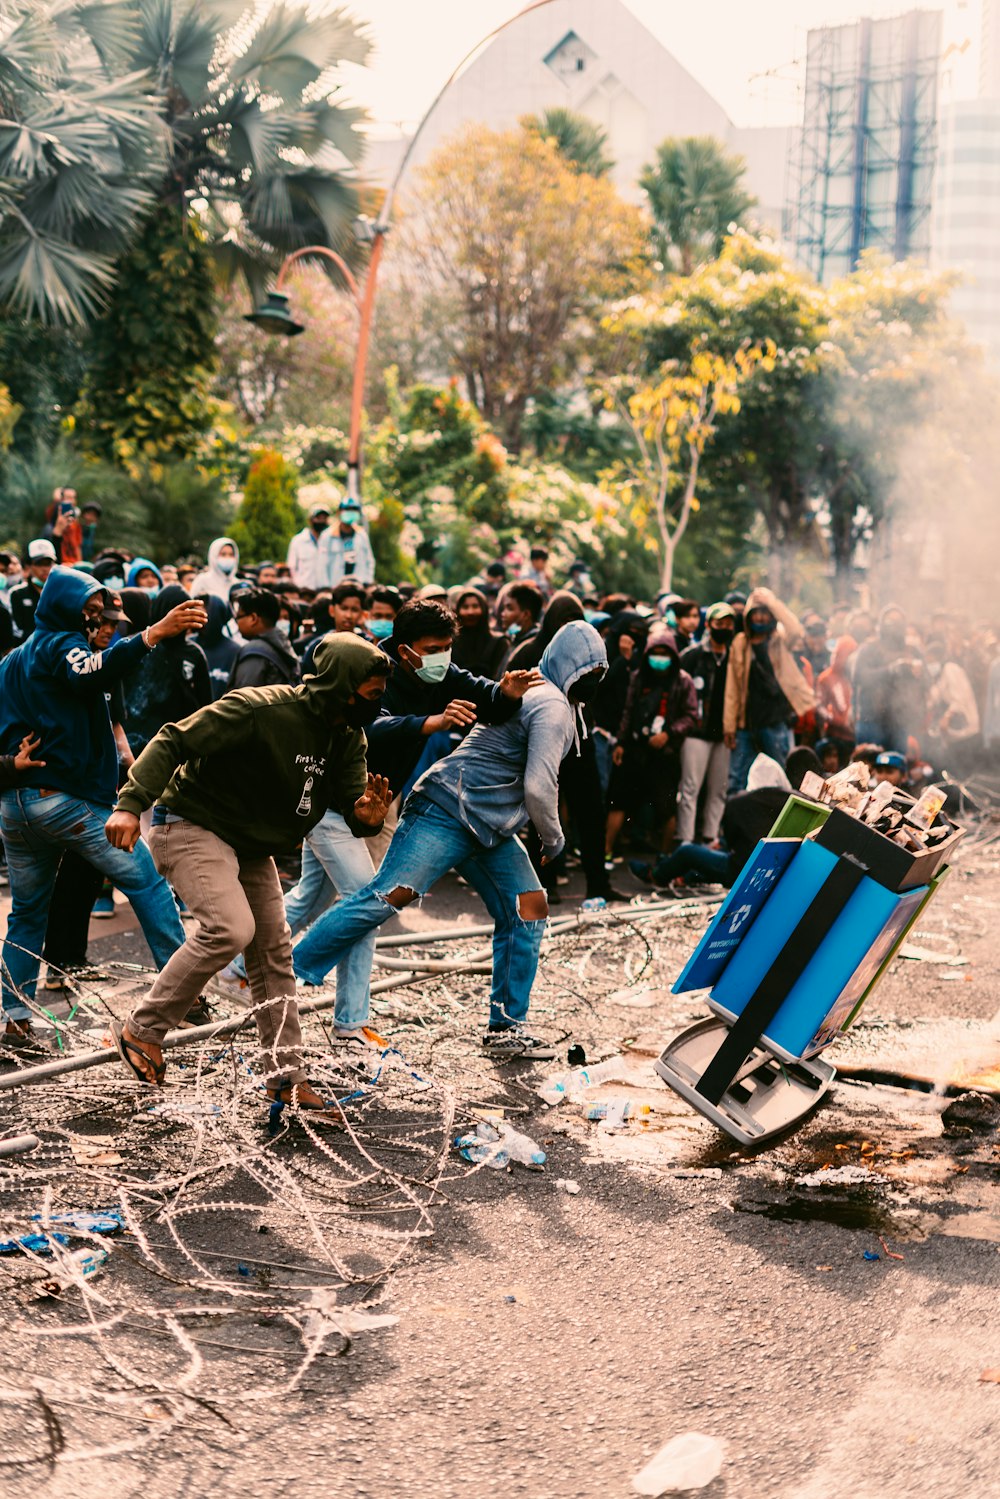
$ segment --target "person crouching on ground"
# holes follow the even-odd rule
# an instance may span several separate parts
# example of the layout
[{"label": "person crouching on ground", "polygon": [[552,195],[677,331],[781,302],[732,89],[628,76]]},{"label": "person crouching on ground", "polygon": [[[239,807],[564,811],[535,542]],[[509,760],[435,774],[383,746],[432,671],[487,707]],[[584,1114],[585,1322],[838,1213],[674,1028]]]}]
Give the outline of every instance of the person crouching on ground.
[{"label": "person crouching on ground", "polygon": [[177,1025],[209,979],[242,950],[263,1051],[267,1090],[272,1100],[318,1111],[327,1107],[306,1079],[292,965],[291,940],[274,855],[292,850],[331,807],[339,809],[355,836],[367,837],[379,832],[392,797],[385,780],[367,775],[364,725],[376,717],[392,662],[373,645],[350,635],[326,639],[316,652],[316,674],[297,687],[279,686],[236,690],[177,724],[165,725],[136,760],[105,831],[116,848],[131,850],[138,840],[140,813],[153,805],[150,847],[156,863],[199,923],[124,1023],[112,1026],[113,1039],[125,1063],[140,1080],[160,1085],[164,1074],[162,1039]]},{"label": "person crouching on ground", "polygon": [[607,668],[606,648],[597,631],[581,620],[559,630],[541,659],[539,683],[526,692],[520,711],[500,726],[477,725],[452,753],[426,770],[405,802],[397,829],[377,875],[362,889],[329,910],[315,922],[295,948],[295,973],[307,983],[321,984],[326,974],[359,940],[426,892],[447,871],[454,868],[480,895],[495,923],[489,1027],[482,1040],[485,1052],[502,1059],[551,1059],[557,1051],[528,1032],[526,1021],[548,909],[545,895],[517,832],[531,820],[541,840],[544,858],[555,859],[565,842],[558,814],[559,767],[580,731],[578,705],[590,696],[590,679],[601,679]]}]

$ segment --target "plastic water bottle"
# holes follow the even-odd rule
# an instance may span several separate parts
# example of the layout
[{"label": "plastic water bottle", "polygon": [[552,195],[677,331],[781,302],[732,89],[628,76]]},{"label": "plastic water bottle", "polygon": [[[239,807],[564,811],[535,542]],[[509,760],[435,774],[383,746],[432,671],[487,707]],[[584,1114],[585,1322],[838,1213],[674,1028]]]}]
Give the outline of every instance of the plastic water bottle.
[{"label": "plastic water bottle", "polygon": [[479,1121],[475,1130],[457,1138],[455,1144],[464,1158],[477,1164],[483,1163],[495,1169],[504,1169],[509,1163],[510,1155],[500,1142],[500,1133],[496,1128],[484,1121]]},{"label": "plastic water bottle", "polygon": [[609,1081],[620,1081],[624,1075],[624,1065],[623,1060],[619,1055],[594,1064],[590,1064],[582,1071],[587,1081],[584,1086],[590,1087]]},{"label": "plastic water bottle", "polygon": [[506,1123],[501,1128],[501,1144],[508,1154],[510,1160],[525,1166],[542,1166],[546,1160],[546,1153],[530,1137],[518,1132]]},{"label": "plastic water bottle", "polygon": [[591,1064],[584,1068],[575,1068],[565,1073],[548,1078],[536,1091],[539,1097],[552,1106],[558,1104],[565,1098],[570,1098],[590,1087],[604,1082],[621,1080],[623,1076],[623,1062],[619,1056],[596,1064]]},{"label": "plastic water bottle", "polygon": [[581,904],[580,911],[587,912],[592,912],[606,909],[607,905],[607,900],[602,897],[592,897],[584,900]]},{"label": "plastic water bottle", "polygon": [[615,1099],[596,1102],[584,1106],[584,1115],[589,1120],[605,1120],[610,1125],[617,1125],[629,1119],[637,1118],[642,1126],[648,1125],[648,1116],[653,1112],[649,1104],[636,1105],[630,1100]]}]

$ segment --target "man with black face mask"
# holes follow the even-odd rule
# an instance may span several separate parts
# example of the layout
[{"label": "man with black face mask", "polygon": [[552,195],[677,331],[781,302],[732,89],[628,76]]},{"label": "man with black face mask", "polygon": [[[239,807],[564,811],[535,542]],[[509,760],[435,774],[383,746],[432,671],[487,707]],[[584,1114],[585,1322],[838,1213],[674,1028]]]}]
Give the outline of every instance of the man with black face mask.
[{"label": "man with black face mask", "polygon": [[908,735],[920,733],[924,725],[926,684],[925,663],[920,652],[908,646],[906,638],[906,616],[898,606],[889,605],[881,613],[877,637],[862,644],[855,657],[854,680],[856,735],[858,742],[881,744],[884,748],[906,754]]},{"label": "man with black face mask", "polygon": [[702,841],[711,845],[718,841],[725,804],[729,770],[730,752],[724,740],[723,713],[728,660],[736,626],[736,618],[732,606],[718,602],[707,610],[705,635],[700,643],[688,647],[680,656],[680,664],[693,680],[698,697],[700,724],[681,744],[681,778],[679,791],[676,835],[680,843],[694,842],[699,798],[703,785],[707,784],[702,823]]},{"label": "man with black face mask", "polygon": [[363,729],[377,715],[391,663],[374,645],[352,636],[331,636],[316,650],[316,673],[299,685],[236,690],[177,724],[165,725],[138,757],[106,827],[108,841],[127,852],[137,845],[140,812],[154,806],[149,845],[157,866],[181,896],[199,923],[122,1026],[116,1022],[111,1033],[124,1062],[140,1080],[160,1085],[165,1071],[161,1041],[181,1020],[207,981],[242,950],[263,1050],[267,1092],[273,1100],[312,1110],[327,1109],[304,1073],[289,929],[273,854],[292,850],[331,807],[338,810],[354,837],[368,837],[379,831],[392,796],[386,781],[367,773]]}]

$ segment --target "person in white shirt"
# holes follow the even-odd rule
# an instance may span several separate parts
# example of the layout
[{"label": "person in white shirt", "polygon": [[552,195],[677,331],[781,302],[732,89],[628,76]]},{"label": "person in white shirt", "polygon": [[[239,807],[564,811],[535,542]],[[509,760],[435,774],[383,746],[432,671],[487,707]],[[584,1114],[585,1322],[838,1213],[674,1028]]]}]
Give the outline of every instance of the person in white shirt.
[{"label": "person in white shirt", "polygon": [[363,513],[357,500],[346,498],[339,507],[337,527],[331,526],[321,535],[319,549],[318,588],[328,588],[348,579],[366,586],[372,585],[375,578],[375,562],[371,544],[364,526]]},{"label": "person in white shirt", "polygon": [[308,525],[291,539],[288,551],[287,563],[292,580],[297,587],[317,591],[322,585],[319,578],[321,555],[321,541],[329,526],[330,514],[328,505],[322,502],[316,502],[309,508]]}]

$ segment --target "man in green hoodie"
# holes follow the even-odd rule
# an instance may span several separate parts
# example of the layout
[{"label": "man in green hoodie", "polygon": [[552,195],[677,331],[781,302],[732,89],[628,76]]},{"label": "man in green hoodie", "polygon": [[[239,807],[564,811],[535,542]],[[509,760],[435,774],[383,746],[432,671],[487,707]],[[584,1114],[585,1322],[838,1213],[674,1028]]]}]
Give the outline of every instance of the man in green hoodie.
[{"label": "man in green hoodie", "polygon": [[332,807],[341,813],[356,837],[379,832],[392,795],[385,778],[367,775],[364,726],[375,718],[392,662],[375,647],[357,636],[329,636],[315,651],[316,674],[297,687],[280,686],[239,690],[158,732],[135,762],[105,830],[113,846],[131,851],[139,838],[139,813],[154,806],[149,845],[157,866],[186,903],[199,925],[158,975],[147,995],[112,1033],[123,1060],[140,1080],[160,1084],[164,1074],[162,1039],[182,1019],[209,979],[243,950],[263,1051],[269,1096],[312,1110],[326,1107],[303,1071],[290,935],[273,854],[292,850]]}]

